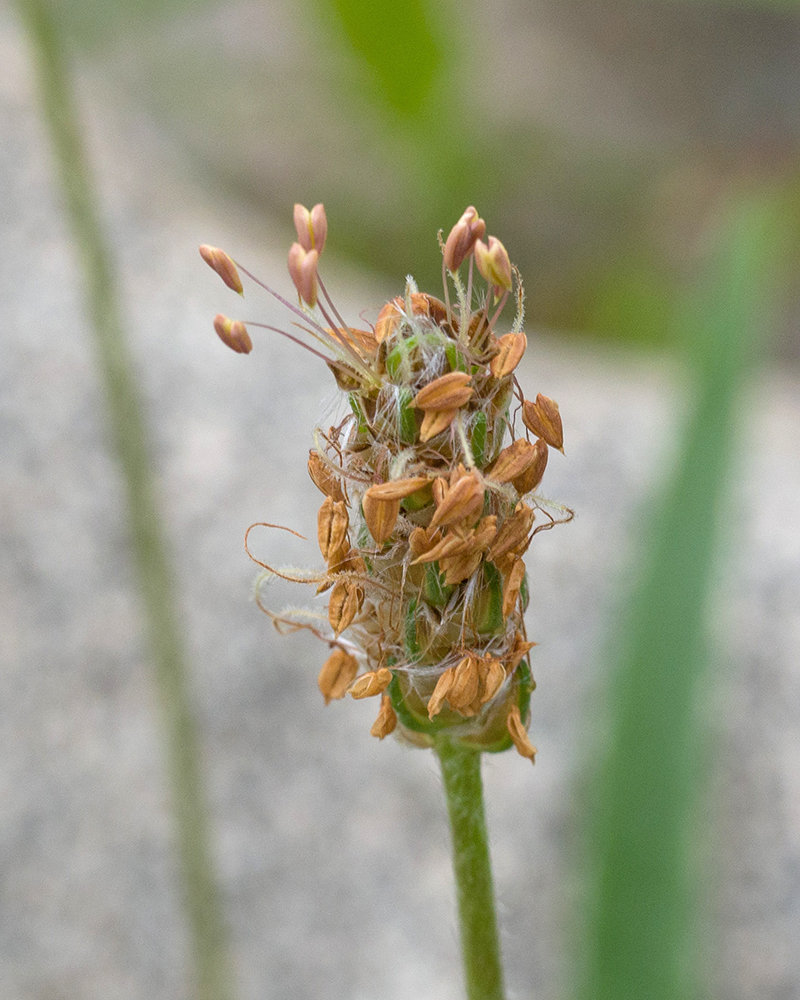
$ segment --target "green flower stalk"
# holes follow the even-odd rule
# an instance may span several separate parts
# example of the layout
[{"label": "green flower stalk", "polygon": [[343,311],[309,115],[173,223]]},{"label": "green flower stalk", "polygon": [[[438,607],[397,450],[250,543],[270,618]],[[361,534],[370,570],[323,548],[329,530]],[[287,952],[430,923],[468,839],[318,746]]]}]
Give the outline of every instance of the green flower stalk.
[{"label": "green flower stalk", "polygon": [[[309,628],[331,649],[317,680],[326,703],[346,696],[381,699],[372,734],[381,739],[394,732],[413,745],[435,748],[441,759],[452,819],[469,995],[472,999],[502,996],[499,959],[491,988],[480,984],[490,965],[485,950],[497,949],[477,754],[511,748],[533,762],[536,751],[527,734],[532,678],[524,619],[528,587],[523,557],[536,533],[571,519],[572,511],[546,502],[538,493],[551,448],[564,449],[558,404],[543,395],[526,401],[514,374],[526,348],[522,281],[499,240],[489,235],[474,206],[467,209],[444,242],[442,238],[444,301],[420,291],[409,276],[404,293],[385,304],[368,330],[349,326],[341,317],[319,276],[319,262],[328,234],[323,205],[308,210],[296,205],[294,215],[298,238],[289,251],[288,268],[298,294],[297,306],[262,284],[292,312],[310,341],[302,345],[326,361],[345,400],[344,416],[327,431],[317,427],[307,469],[324,498],[318,514],[318,541],[326,569],[304,575],[263,566],[262,581],[273,575],[311,585],[328,594],[326,633],[298,612],[277,615],[262,606],[280,630]],[[219,249],[202,246],[201,255],[233,291],[241,290],[240,273],[263,284]],[[246,354],[252,345],[244,323],[217,316],[216,333],[234,350]],[[496,325],[510,296],[517,306],[510,331],[500,335]],[[488,935],[467,925],[481,920],[491,926]],[[465,889],[461,877],[485,868]],[[471,862],[458,866],[461,850],[468,850]],[[459,274],[464,263],[469,263],[466,287]],[[520,414],[524,432],[517,437],[516,416]],[[477,287],[475,268],[486,285]]]}]

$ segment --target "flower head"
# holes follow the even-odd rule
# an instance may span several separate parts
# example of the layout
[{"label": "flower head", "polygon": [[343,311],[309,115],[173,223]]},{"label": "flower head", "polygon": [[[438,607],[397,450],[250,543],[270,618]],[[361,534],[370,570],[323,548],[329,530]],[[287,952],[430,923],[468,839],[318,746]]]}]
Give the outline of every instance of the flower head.
[{"label": "flower head", "polygon": [[[535,534],[573,516],[565,507],[555,517],[535,492],[545,472],[549,448],[563,449],[563,433],[557,404],[540,394],[534,404],[523,397],[514,373],[528,344],[522,329],[523,297],[519,276],[497,238],[482,242],[486,226],[473,207],[466,210],[441,249],[460,304],[456,316],[445,285],[444,302],[418,290],[410,278],[404,293],[382,307],[371,330],[351,328],[340,316],[318,274],[319,256],[328,232],[323,206],[308,210],[298,205],[294,215],[298,238],[289,252],[289,272],[302,301],[298,307],[274,292],[324,350],[303,345],[326,360],[347,403],[345,416],[326,432],[317,427],[308,466],[311,479],[324,496],[318,519],[318,542],[325,568],[316,573],[266,569],[284,578],[317,585],[318,593],[327,592],[329,633],[296,616],[267,612],[279,628],[309,628],[331,648],[317,681],[326,703],[350,693],[355,699],[380,698],[380,709],[371,733],[381,739],[395,730],[414,745],[431,746],[441,732],[477,750],[498,751],[513,746],[532,761],[535,751],[525,732],[533,683],[524,618],[528,588],[524,556]],[[472,269],[467,291],[455,272],[472,251],[487,285],[480,304],[473,306]],[[496,325],[516,276],[517,315],[510,331],[498,336]],[[233,337],[234,322],[218,316],[220,336]],[[515,413],[522,409],[524,428],[517,436]],[[504,293],[493,315],[488,307],[500,290]]]}]

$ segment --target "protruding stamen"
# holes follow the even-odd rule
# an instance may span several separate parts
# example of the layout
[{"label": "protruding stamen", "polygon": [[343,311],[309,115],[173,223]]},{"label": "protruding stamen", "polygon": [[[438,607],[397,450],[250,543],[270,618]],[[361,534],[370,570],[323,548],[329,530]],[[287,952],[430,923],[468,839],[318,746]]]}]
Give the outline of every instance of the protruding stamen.
[{"label": "protruding stamen", "polygon": [[245,325],[241,321],[232,319],[222,314],[217,314],[214,319],[214,329],[222,341],[231,349],[237,353],[249,354],[252,349],[253,344]]},{"label": "protruding stamen", "polygon": [[290,275],[301,299],[312,308],[317,304],[317,270],[319,253],[315,248],[307,251],[298,243],[293,243],[288,256],[288,267]]},{"label": "protruding stamen", "polygon": [[479,239],[475,243],[474,249],[476,263],[481,274],[490,285],[509,291],[513,288],[512,270],[508,254],[503,245],[495,236],[489,236],[488,245]]},{"label": "protruding stamen", "polygon": [[452,229],[445,244],[444,253],[445,266],[452,272],[456,271],[473,250],[477,241],[485,234],[486,228],[484,220],[480,218],[474,206],[469,206]]},{"label": "protruding stamen", "polygon": [[199,251],[202,258],[222,279],[227,286],[239,294],[243,296],[243,286],[235,264],[231,258],[221,249],[207,245],[200,245]]},{"label": "protruding stamen", "polygon": [[318,254],[322,254],[327,235],[327,219],[323,203],[316,204],[310,211],[299,203],[294,205],[294,221],[300,245],[307,251],[316,250]]}]

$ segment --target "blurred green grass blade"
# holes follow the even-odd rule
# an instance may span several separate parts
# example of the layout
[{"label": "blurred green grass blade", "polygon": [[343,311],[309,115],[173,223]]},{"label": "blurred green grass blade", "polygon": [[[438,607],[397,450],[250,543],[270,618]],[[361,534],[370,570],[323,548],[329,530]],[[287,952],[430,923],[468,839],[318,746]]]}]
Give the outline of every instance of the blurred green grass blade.
[{"label": "blurred green grass blade", "polygon": [[377,3],[372,0],[316,0],[323,13],[332,14],[352,49],[370,69],[377,93],[394,111],[410,116],[418,114],[426,101],[443,67],[445,42],[437,26],[441,16],[440,7],[429,0],[393,0],[387,3]]},{"label": "blurred green grass blade", "polygon": [[226,1000],[230,996],[227,953],[220,901],[211,861],[198,736],[192,714],[185,661],[172,580],[156,500],[143,415],[124,332],[111,253],[106,244],[72,94],[70,71],[51,4],[48,0],[19,0],[18,8],[28,31],[36,66],[41,101],[65,201],[66,211],[84,274],[88,325],[94,336],[99,372],[106,392],[110,430],[126,493],[132,553],[154,666],[165,737],[184,902],[193,951],[198,1000]]},{"label": "blurred green grass blade", "polygon": [[51,13],[60,30],[84,46],[89,48],[117,41],[122,37],[133,35],[144,27],[160,21],[165,24],[182,13],[195,13],[203,6],[212,6],[215,0],[112,0],[60,0]]},{"label": "blurred green grass blade", "polygon": [[692,919],[694,902],[689,873],[693,855],[686,835],[703,774],[696,750],[695,693],[705,664],[704,641],[705,612],[721,504],[727,484],[743,382],[756,359],[781,243],[774,197],[741,195],[732,203],[718,232],[717,247],[708,272],[678,310],[678,320],[695,362],[695,379],[680,457],[654,513],[639,576],[625,613],[608,700],[610,728],[606,760],[597,777],[596,810],[590,825],[593,893],[578,1000],[681,1000],[692,995]]}]

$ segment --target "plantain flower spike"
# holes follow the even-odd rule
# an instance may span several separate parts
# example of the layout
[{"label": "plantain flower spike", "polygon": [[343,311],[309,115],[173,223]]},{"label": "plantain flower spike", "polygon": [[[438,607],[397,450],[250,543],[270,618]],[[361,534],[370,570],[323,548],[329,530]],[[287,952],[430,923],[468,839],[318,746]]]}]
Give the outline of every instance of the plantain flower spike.
[{"label": "plantain flower spike", "polygon": [[310,211],[299,203],[294,205],[294,222],[299,242],[305,251],[316,250],[321,256],[327,236],[327,219],[323,204],[318,203]]},{"label": "plantain flower spike", "polygon": [[[392,733],[414,746],[429,747],[442,737],[480,751],[497,752],[512,748],[531,761],[536,753],[527,734],[533,681],[525,619],[529,587],[524,557],[537,532],[571,520],[572,510],[546,502],[536,491],[546,471],[548,449],[562,447],[561,419],[555,402],[539,393],[535,402],[525,401],[516,378],[527,340],[522,330],[523,293],[517,275],[517,313],[509,330],[497,330],[507,296],[490,315],[485,293],[472,302],[472,280],[466,292],[455,273],[471,252],[491,291],[510,291],[515,273],[500,241],[481,242],[486,226],[473,207],[467,208],[442,247],[446,280],[459,294],[458,314],[451,309],[447,284],[443,301],[418,289],[412,280],[376,314],[371,330],[348,327],[318,277],[319,257],[328,233],[323,206],[293,212],[298,238],[289,252],[289,273],[306,309],[274,293],[313,341],[304,345],[293,332],[285,334],[327,362],[343,400],[335,425],[314,430],[307,470],[323,497],[316,529],[322,565],[318,571],[274,570],[285,578],[315,586],[328,608],[274,613],[258,602],[281,632],[308,629],[329,648],[317,682],[326,704],[346,695],[377,705],[371,733],[380,740]],[[249,337],[243,324],[217,316],[216,331],[234,350],[249,350]]]}]

